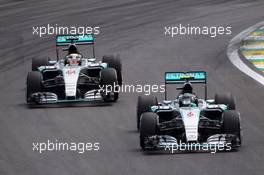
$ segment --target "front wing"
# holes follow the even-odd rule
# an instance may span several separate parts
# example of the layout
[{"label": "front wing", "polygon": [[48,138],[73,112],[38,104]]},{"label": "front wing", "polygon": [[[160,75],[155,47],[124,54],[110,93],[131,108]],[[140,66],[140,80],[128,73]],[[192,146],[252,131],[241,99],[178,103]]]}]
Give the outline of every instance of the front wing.
[{"label": "front wing", "polygon": [[237,136],[230,134],[216,134],[209,137],[206,142],[198,143],[200,142],[188,142],[188,143],[177,140],[176,138],[168,135],[161,135],[153,136],[145,138],[144,143],[145,147],[144,150],[147,151],[164,151],[169,153],[186,152],[209,152],[214,153],[220,151],[230,151],[235,149],[241,146],[241,140]]},{"label": "front wing", "polygon": [[[27,100],[29,104],[51,104],[62,103],[66,103],[85,102],[102,102],[105,100],[99,90],[92,90],[85,93],[83,98],[78,98],[72,97],[74,98],[59,99],[57,95],[55,93],[47,92],[41,92],[33,93]],[[114,98],[114,94],[110,93],[108,98]]]}]

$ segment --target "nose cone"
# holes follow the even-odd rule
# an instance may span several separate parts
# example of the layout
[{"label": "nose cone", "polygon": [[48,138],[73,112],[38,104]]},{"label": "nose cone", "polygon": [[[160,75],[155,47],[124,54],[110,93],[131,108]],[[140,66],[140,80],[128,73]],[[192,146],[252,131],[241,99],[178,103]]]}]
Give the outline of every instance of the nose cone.
[{"label": "nose cone", "polygon": [[63,70],[64,79],[65,85],[65,91],[66,97],[76,97],[77,89],[77,84],[79,76],[80,68],[78,67],[73,67],[75,68],[69,67],[65,67]]},{"label": "nose cone", "polygon": [[185,107],[180,109],[181,114],[185,128],[186,140],[189,141],[197,141],[198,139],[198,126],[199,122],[200,110],[197,108],[196,108]]}]

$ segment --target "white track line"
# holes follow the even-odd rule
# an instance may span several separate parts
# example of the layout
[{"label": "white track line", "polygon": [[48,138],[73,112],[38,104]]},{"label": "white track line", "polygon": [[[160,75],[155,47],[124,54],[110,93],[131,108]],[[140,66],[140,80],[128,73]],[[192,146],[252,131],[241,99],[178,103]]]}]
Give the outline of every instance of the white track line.
[{"label": "white track line", "polygon": [[264,21],[259,23],[243,31],[233,38],[230,42],[228,46],[227,53],[227,55],[233,65],[235,66],[241,71],[263,85],[264,85],[264,77],[247,66],[241,59],[238,53],[238,50],[240,46],[241,40],[248,36],[249,34],[261,26],[263,26],[264,25]]}]

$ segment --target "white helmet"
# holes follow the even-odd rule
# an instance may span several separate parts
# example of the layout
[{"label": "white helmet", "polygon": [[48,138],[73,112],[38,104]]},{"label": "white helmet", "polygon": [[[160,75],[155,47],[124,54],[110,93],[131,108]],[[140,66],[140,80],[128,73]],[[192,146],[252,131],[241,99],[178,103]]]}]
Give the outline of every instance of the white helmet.
[{"label": "white helmet", "polygon": [[76,66],[81,64],[81,55],[76,53],[72,53],[74,54],[70,54],[66,56],[66,64],[70,65],[71,66]]}]

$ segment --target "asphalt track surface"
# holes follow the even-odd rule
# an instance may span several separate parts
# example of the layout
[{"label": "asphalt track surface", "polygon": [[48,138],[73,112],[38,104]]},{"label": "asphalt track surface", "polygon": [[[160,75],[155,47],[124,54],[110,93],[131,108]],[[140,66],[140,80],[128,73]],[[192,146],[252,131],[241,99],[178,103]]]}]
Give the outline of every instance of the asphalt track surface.
[{"label": "asphalt track surface", "polygon": [[[0,175],[47,175],[64,174],[62,175],[107,174],[182,174],[186,175],[197,174],[234,175],[263,174],[264,153],[263,149],[264,141],[264,109],[262,105],[264,98],[263,87],[258,83],[238,70],[231,64],[226,55],[226,48],[230,40],[242,30],[263,20],[263,15],[264,2],[260,0],[249,1],[227,0],[157,0],[153,1],[141,0],[129,0],[125,1],[117,0],[88,0],[64,1],[60,0],[30,1],[1,0],[0,5],[0,66],[0,170]],[[40,55],[55,56],[54,36],[39,38],[32,35],[32,26],[46,25],[46,23],[64,25],[97,25],[101,27],[101,33],[97,39],[97,49],[98,57],[111,53],[118,53],[122,56],[125,83],[130,84],[161,84],[163,80],[163,72],[170,70],[208,70],[208,78],[209,96],[213,97],[215,92],[232,92],[237,100],[237,105],[241,114],[244,139],[243,147],[237,152],[212,154],[208,153],[166,154],[144,154],[139,147],[139,140],[135,122],[137,94],[123,93],[117,103],[110,106],[77,106],[41,108],[31,109],[25,105],[25,77],[30,68],[30,58]],[[213,38],[206,36],[189,36],[177,37],[172,39],[164,36],[164,25],[177,25],[181,23],[204,26],[224,25],[232,26],[232,35]],[[100,142],[100,151],[81,154],[73,152],[46,152],[42,154],[32,151],[32,142],[47,140],[54,140],[84,142]],[[158,94],[160,101],[163,95]]]}]

